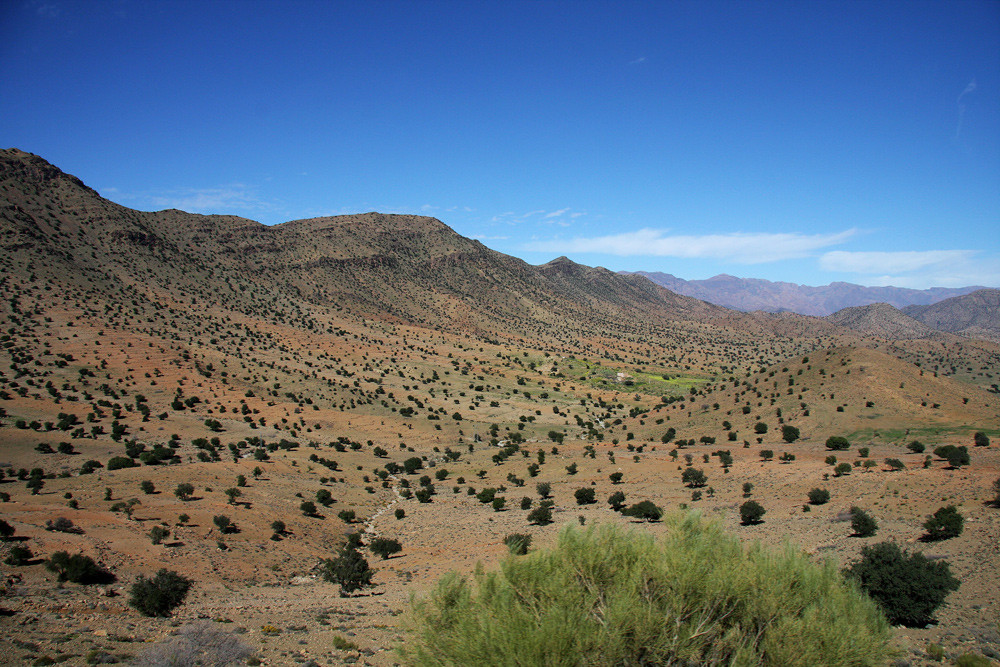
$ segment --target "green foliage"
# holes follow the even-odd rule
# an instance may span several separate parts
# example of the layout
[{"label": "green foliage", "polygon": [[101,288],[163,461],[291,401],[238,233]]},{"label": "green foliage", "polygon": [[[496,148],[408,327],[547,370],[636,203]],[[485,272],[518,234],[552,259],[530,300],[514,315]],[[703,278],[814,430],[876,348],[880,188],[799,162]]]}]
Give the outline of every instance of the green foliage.
[{"label": "green foliage", "polygon": [[964,526],[964,519],[955,506],[951,505],[939,509],[924,522],[923,527],[927,532],[923,539],[929,541],[943,540],[956,537],[962,533]]},{"label": "green foliage", "polygon": [[754,525],[762,522],[762,518],[766,511],[760,504],[753,500],[749,500],[740,506],[741,523],[744,525]]},{"label": "green foliage", "polygon": [[149,495],[155,493],[155,485],[152,481],[148,480],[143,480],[140,484],[140,490],[145,494]]},{"label": "green foliage", "polygon": [[7,557],[2,561],[6,564],[13,566],[22,566],[28,564],[28,563],[34,555],[30,548],[22,545],[15,545],[10,548]]},{"label": "green foliage", "polygon": [[622,491],[616,491],[610,495],[607,502],[611,505],[611,509],[616,512],[620,512],[624,505],[626,497]]},{"label": "green foliage", "polygon": [[707,482],[707,477],[701,469],[685,468],[682,474],[682,482],[692,488],[696,488],[705,486]]},{"label": "green foliage", "polygon": [[621,511],[621,515],[628,516],[649,522],[658,522],[663,515],[663,510],[648,500],[644,500]]},{"label": "green foliage", "polygon": [[59,551],[52,554],[46,563],[46,569],[57,574],[59,580],[86,585],[111,583],[115,580],[115,576],[97,564],[92,558],[79,554],[71,555],[64,551]]},{"label": "green foliage", "polygon": [[850,442],[845,438],[841,436],[831,436],[825,443],[826,448],[835,451],[842,451],[850,449]]},{"label": "green foliage", "polygon": [[354,591],[370,585],[374,571],[370,569],[368,562],[352,543],[348,542],[338,553],[335,558],[321,561],[322,575],[326,581],[340,585],[340,594],[343,598]]},{"label": "green foliage", "polygon": [[131,588],[129,604],[145,616],[156,617],[167,617],[175,607],[182,603],[192,583],[189,579],[175,572],[164,568],[159,570],[154,577],[147,579],[141,574]]},{"label": "green foliage", "polygon": [[934,449],[934,455],[939,457],[948,461],[950,467],[955,468],[970,464],[970,457],[966,446],[943,445]]},{"label": "green foliage", "polygon": [[738,540],[693,514],[669,517],[661,544],[642,532],[602,524],[584,531],[570,527],[561,532],[555,548],[504,559],[498,572],[478,573],[472,582],[454,573],[443,577],[429,597],[414,603],[412,634],[400,651],[409,665],[722,665],[781,665],[791,667],[821,665],[881,665],[889,654],[890,629],[874,604],[844,581],[831,565],[817,565],[791,547],[777,554],[756,546],[745,549]]},{"label": "green foliage", "polygon": [[989,659],[981,655],[970,653],[963,653],[955,659],[954,663],[955,667],[992,667],[996,664]]},{"label": "green foliage", "polygon": [[989,447],[990,443],[990,439],[985,433],[977,431],[974,435],[974,445],[978,447]]},{"label": "green foliage", "polygon": [[923,626],[933,621],[933,613],[949,593],[959,588],[959,581],[951,575],[949,564],[943,560],[930,561],[920,553],[910,553],[891,542],[883,542],[878,544],[862,548],[860,559],[844,570],[844,576],[854,580],[874,600],[881,606],[890,622],[913,627]]},{"label": "green foliage", "polygon": [[782,438],[787,443],[792,443],[800,438],[800,430],[796,427],[788,425],[782,425]]},{"label": "green foliage", "polygon": [[529,548],[533,537],[529,534],[514,533],[506,536],[503,541],[512,555],[523,555],[527,554]]},{"label": "green foliage", "polygon": [[754,432],[759,435],[767,434],[768,430],[768,425],[763,422],[757,422],[754,426]]},{"label": "green foliage", "polygon": [[194,486],[189,483],[179,483],[174,491],[174,495],[182,501],[188,501],[194,493]]},{"label": "green foliage", "polygon": [[855,536],[862,537],[868,537],[874,535],[878,528],[878,524],[876,520],[863,510],[855,506],[850,507],[851,521],[851,525]]},{"label": "green foliage", "polygon": [[917,440],[913,440],[906,446],[910,451],[914,453],[923,453],[925,450],[925,445]]},{"label": "green foliage", "polygon": [[814,488],[808,492],[807,496],[810,504],[819,505],[827,503],[830,498],[830,493],[827,489]]},{"label": "green foliage", "polygon": [[138,465],[132,458],[121,456],[117,456],[110,459],[106,465],[106,469],[110,471],[127,468],[138,467]]},{"label": "green foliage", "polygon": [[536,485],[536,490],[541,498],[549,498],[551,491],[551,484],[547,482],[541,482]]},{"label": "green foliage", "polygon": [[376,538],[371,540],[368,546],[370,551],[384,560],[403,549],[399,541],[391,538]]},{"label": "green foliage", "polygon": [[9,524],[6,520],[0,519],[0,539],[6,541],[14,535],[16,531],[14,527]]},{"label": "green foliage", "polygon": [[304,501],[300,503],[299,509],[304,516],[312,517],[317,516],[318,509],[315,504],[311,501]]},{"label": "green foliage", "polygon": [[170,532],[167,528],[157,525],[151,528],[149,534],[152,544],[157,545],[161,544],[163,540],[170,536]]},{"label": "green foliage", "polygon": [[550,501],[543,501],[526,516],[529,523],[540,525],[546,525],[552,523],[552,505]]},{"label": "green foliage", "polygon": [[577,504],[580,505],[592,504],[596,502],[595,494],[596,494],[594,487],[581,487],[574,492],[574,496]]},{"label": "green foliage", "polygon": [[838,477],[848,475],[852,472],[852,467],[850,463],[844,462],[836,465],[834,469],[834,475]]},{"label": "green foliage", "polygon": [[400,520],[404,518],[406,513],[405,514],[405,509],[401,508],[397,508],[394,513],[395,519]]}]

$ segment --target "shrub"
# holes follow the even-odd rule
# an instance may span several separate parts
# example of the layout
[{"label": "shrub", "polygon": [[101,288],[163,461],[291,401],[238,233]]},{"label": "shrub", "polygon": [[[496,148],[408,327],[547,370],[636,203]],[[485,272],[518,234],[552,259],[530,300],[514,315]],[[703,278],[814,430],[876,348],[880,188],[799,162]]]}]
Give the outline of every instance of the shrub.
[{"label": "shrub", "polygon": [[540,525],[546,525],[552,522],[552,513],[551,506],[547,503],[542,503],[534,509],[526,516],[529,523]]},{"label": "shrub", "polygon": [[536,490],[541,498],[549,498],[551,491],[551,484],[547,482],[541,482],[536,485]]},{"label": "shrub", "polygon": [[844,462],[836,465],[834,469],[834,475],[838,477],[847,475],[851,473],[852,467],[850,463]]},{"label": "shrub", "polygon": [[381,559],[385,560],[391,555],[399,552],[402,548],[400,542],[394,539],[386,538],[374,538],[369,544],[369,550],[374,554],[380,556]]},{"label": "shrub", "polygon": [[894,458],[886,458],[884,462],[886,466],[888,466],[891,471],[896,471],[900,470],[905,469],[905,464],[901,460]]},{"label": "shrub", "polygon": [[749,500],[740,506],[741,523],[744,525],[754,525],[762,522],[762,518],[766,511],[760,504],[753,500]]},{"label": "shrub", "polygon": [[404,509],[402,508],[397,508],[394,513],[395,519],[400,520],[404,518],[406,513]]},{"label": "shrub", "polygon": [[175,607],[182,603],[192,583],[189,579],[175,572],[164,568],[159,570],[155,576],[149,579],[140,575],[132,586],[130,592],[129,604],[145,616],[156,617],[167,617]]},{"label": "shrub", "polygon": [[110,471],[127,468],[138,467],[138,465],[132,458],[121,456],[116,456],[109,460],[105,468]]},{"label": "shrub", "polygon": [[782,425],[782,438],[787,443],[792,443],[800,438],[800,430],[796,427],[788,425]]},{"label": "shrub", "polygon": [[624,493],[620,491],[616,491],[610,495],[607,501],[611,507],[613,511],[618,512],[624,507],[626,497]]},{"label": "shrub", "polygon": [[188,501],[194,493],[195,490],[193,485],[189,483],[179,483],[173,492],[175,496],[182,501]]},{"label": "shrub", "polygon": [[609,475],[609,478],[612,484],[620,484],[623,477],[623,472],[614,472]]},{"label": "shrub", "polygon": [[990,439],[985,433],[981,432],[976,432],[974,435],[974,445],[978,447],[988,447],[990,444]]},{"label": "shrub", "polygon": [[663,515],[663,510],[647,499],[629,507],[621,511],[622,515],[632,517],[649,522],[657,522]]},{"label": "shrub", "polygon": [[844,575],[853,580],[881,607],[891,623],[914,627],[923,626],[933,621],[933,612],[944,600],[948,593],[959,588],[959,581],[951,575],[949,564],[943,560],[930,561],[920,553],[910,554],[891,541],[861,548],[861,559],[844,570]]},{"label": "shrub", "polygon": [[213,517],[213,522],[222,534],[238,533],[238,530],[236,526],[229,517],[222,515],[217,515]]},{"label": "shrub", "polygon": [[661,543],[639,531],[627,531],[612,525],[563,529],[554,548],[519,557],[507,556],[497,572],[477,573],[472,581],[453,573],[444,576],[429,596],[414,603],[412,632],[402,651],[405,662],[415,665],[469,664],[650,665],[738,664],[743,665],[881,665],[889,655],[890,629],[872,601],[845,582],[831,565],[817,565],[791,547],[777,554],[756,546],[745,550],[738,540],[693,514],[669,517]]},{"label": "shrub", "polygon": [[925,450],[925,445],[918,440],[914,440],[909,443],[907,447],[911,452],[916,453],[923,453]]},{"label": "shrub", "polygon": [[574,496],[577,504],[580,505],[592,504],[596,502],[595,495],[596,493],[594,488],[590,487],[581,487],[574,492]]},{"label": "shrub", "polygon": [[149,495],[155,493],[155,485],[152,481],[148,480],[143,480],[140,484],[140,490],[145,494]]},{"label": "shrub", "polygon": [[841,436],[831,436],[825,443],[826,448],[835,451],[842,451],[850,449],[850,442],[845,438]]},{"label": "shrub", "polygon": [[28,563],[34,555],[29,547],[21,545],[15,545],[9,550],[8,555],[3,562],[6,564],[13,566],[22,566]]},{"label": "shrub", "polygon": [[14,535],[16,531],[14,527],[9,524],[6,520],[0,519],[0,539],[7,541]]},{"label": "shrub", "polygon": [[368,562],[353,544],[349,543],[340,549],[336,558],[321,561],[322,576],[328,581],[339,585],[341,597],[346,597],[352,592],[371,585],[371,579],[374,571],[370,569]]},{"label": "shrub", "polygon": [[57,574],[59,581],[68,581],[84,585],[97,584],[106,584],[115,581],[114,575],[97,564],[92,558],[79,554],[69,555],[65,550],[53,553],[46,563],[46,569]]},{"label": "shrub", "polygon": [[512,555],[523,555],[527,554],[529,548],[533,537],[529,534],[514,533],[506,536],[503,541]]},{"label": "shrub", "polygon": [[814,488],[807,493],[809,503],[815,505],[819,505],[827,503],[830,498],[830,493],[827,489]]},{"label": "shrub", "polygon": [[157,525],[152,527],[149,534],[152,544],[157,545],[161,544],[163,540],[170,536],[170,531],[165,527]]},{"label": "shrub", "polygon": [[138,667],[158,667],[188,665],[211,665],[218,666],[242,663],[256,652],[253,648],[238,639],[236,635],[219,629],[211,621],[201,621],[196,624],[183,627],[174,635],[145,649],[132,664]]},{"label": "shrub", "polygon": [[682,482],[692,488],[703,487],[707,482],[707,477],[701,469],[686,468],[682,473]]},{"label": "shrub", "polygon": [[933,453],[940,458],[947,460],[951,468],[958,468],[964,465],[969,465],[970,459],[967,448],[964,446],[957,447],[953,445],[946,445],[935,448]]},{"label": "shrub", "polygon": [[962,533],[964,525],[964,519],[954,505],[940,508],[924,522],[923,527],[927,532],[923,539],[930,541],[942,540],[956,537]]},{"label": "shrub", "polygon": [[868,537],[874,535],[878,528],[877,521],[863,510],[857,507],[850,507],[851,521],[851,525],[855,536],[862,537]]}]

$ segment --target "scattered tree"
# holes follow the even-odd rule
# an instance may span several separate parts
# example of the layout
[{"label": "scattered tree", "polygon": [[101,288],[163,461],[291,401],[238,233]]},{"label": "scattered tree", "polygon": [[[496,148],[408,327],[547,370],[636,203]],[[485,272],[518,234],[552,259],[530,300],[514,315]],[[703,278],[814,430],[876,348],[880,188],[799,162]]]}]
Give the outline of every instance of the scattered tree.
[{"label": "scattered tree", "polygon": [[760,504],[753,500],[749,500],[742,504],[740,508],[741,523],[744,525],[754,525],[762,522],[762,518],[766,511]]},{"label": "scattered tree", "polygon": [[814,488],[807,493],[809,503],[815,505],[821,505],[827,503],[830,498],[830,493],[827,489]]},{"label": "scattered tree", "polygon": [[878,528],[878,524],[876,520],[863,510],[855,506],[850,507],[851,525],[855,536],[860,537],[868,537],[874,535]]},{"label": "scattered tree", "polygon": [[394,539],[386,538],[374,538],[369,544],[369,550],[374,554],[379,556],[383,560],[387,559],[392,555],[402,550],[400,542]]},{"label": "scattered tree", "polygon": [[923,539],[927,541],[935,541],[953,538],[958,536],[962,533],[964,526],[964,519],[953,504],[939,509],[924,522],[923,527],[927,532]]},{"label": "scattered tree", "polygon": [[368,562],[355,546],[349,542],[340,550],[335,558],[321,561],[322,574],[325,580],[339,585],[341,597],[346,597],[351,593],[364,587],[371,585],[371,579],[374,573]]},{"label": "scattered tree", "polygon": [[910,554],[891,541],[861,548],[861,560],[853,563],[843,571],[845,576],[855,581],[882,609],[891,623],[905,625],[909,627],[921,627],[933,621],[933,613],[949,593],[959,588],[959,581],[951,575],[949,564],[943,560],[931,561],[918,552]]},{"label": "scattered tree", "polygon": [[164,568],[159,570],[154,577],[147,579],[141,574],[131,588],[129,604],[145,616],[156,617],[168,617],[173,609],[182,603],[192,584],[191,580],[177,573]]}]

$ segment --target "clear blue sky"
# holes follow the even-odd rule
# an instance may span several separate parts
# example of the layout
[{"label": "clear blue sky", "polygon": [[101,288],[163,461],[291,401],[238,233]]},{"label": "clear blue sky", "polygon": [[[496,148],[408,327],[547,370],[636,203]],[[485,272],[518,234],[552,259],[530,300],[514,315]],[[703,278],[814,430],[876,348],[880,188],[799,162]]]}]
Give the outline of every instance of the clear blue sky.
[{"label": "clear blue sky", "polygon": [[37,153],[115,201],[143,211],[174,207],[195,212],[237,214],[269,224],[300,218],[371,210],[431,214],[464,235],[537,264],[561,255],[615,270],[665,271],[691,280],[724,273],[818,285],[835,280],[916,287],[980,284],[1000,287],[1000,2],[935,2],[484,2],[196,2],[0,0],[0,145]]}]

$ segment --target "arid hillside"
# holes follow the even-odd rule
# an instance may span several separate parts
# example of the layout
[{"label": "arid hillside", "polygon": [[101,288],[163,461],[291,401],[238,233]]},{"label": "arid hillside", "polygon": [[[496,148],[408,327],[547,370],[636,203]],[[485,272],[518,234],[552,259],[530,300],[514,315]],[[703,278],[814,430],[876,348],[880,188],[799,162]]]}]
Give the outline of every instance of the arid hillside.
[{"label": "arid hillside", "polygon": [[[646,499],[669,512],[697,511],[748,541],[796,547],[842,566],[858,558],[861,548],[887,539],[949,563],[961,586],[937,612],[938,624],[896,630],[897,648],[911,665],[930,664],[928,644],[955,658],[966,652],[1000,658],[1000,587],[992,573],[1000,554],[1000,510],[992,505],[991,483],[1000,476],[1000,344],[942,332],[925,335],[921,323],[873,308],[848,322],[789,314],[740,313],[674,294],[648,281],[560,259],[535,267],[465,239],[434,218],[373,213],[295,221],[270,228],[239,217],[134,211],[114,204],[38,157],[11,148],[0,155],[0,517],[13,531],[0,545],[3,576],[0,652],[11,664],[85,664],[134,658],[172,641],[171,634],[200,622],[248,647],[247,664],[395,664],[413,594],[424,595],[444,572],[496,568],[509,534],[530,534],[533,549],[551,545],[561,525],[614,522],[657,535],[665,528],[613,510],[619,491],[625,508]],[[191,580],[188,596],[165,618],[144,616],[129,604],[133,584],[163,568]],[[354,532],[374,573],[371,585],[345,595],[323,576],[322,560],[333,558]],[[97,585],[64,581],[46,566],[61,551],[90,558],[110,575]],[[926,515],[953,504],[965,519],[965,531],[947,541],[921,542]],[[876,537],[852,537],[849,509],[855,505],[869,511],[880,524]],[[762,523],[742,525],[739,508],[751,498],[767,511]],[[402,550],[382,560],[375,539],[398,540]],[[806,495],[816,487],[830,491],[830,501],[813,505]],[[965,447],[968,461],[948,459],[946,446]],[[706,484],[691,484],[684,471],[702,470]],[[828,450],[826,441],[846,437],[849,449]]]}]

